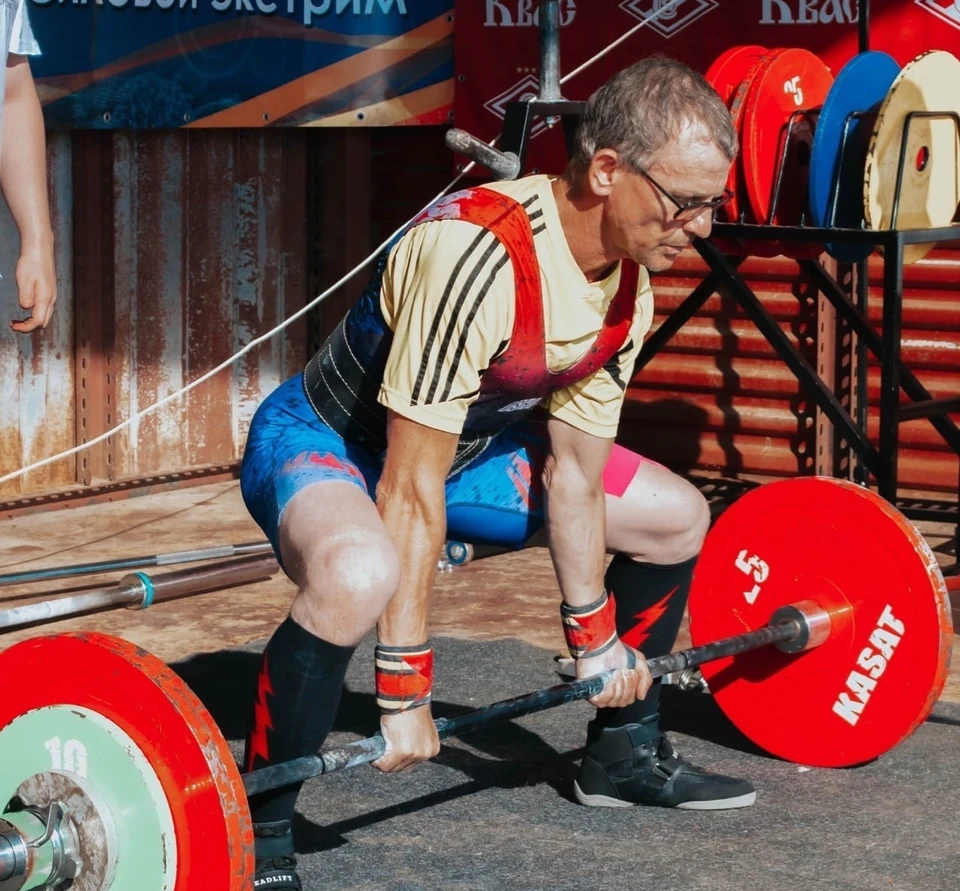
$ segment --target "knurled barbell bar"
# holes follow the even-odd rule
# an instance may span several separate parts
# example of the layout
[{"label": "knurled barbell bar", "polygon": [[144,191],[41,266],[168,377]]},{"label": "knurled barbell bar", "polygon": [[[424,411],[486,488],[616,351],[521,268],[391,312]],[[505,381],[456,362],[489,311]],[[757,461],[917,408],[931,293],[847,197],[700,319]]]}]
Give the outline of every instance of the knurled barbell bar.
[{"label": "knurled barbell bar", "polygon": [[177,565],[243,556],[272,555],[272,545],[266,541],[217,546],[156,554],[50,567],[0,574],[0,587],[98,574],[153,567]]},{"label": "knurled barbell bar", "polygon": [[[746,494],[722,515],[706,540],[691,593],[691,649],[649,661],[654,676],[700,664],[714,697],[735,725],[774,754],[810,765],[849,766],[875,757],[906,738],[928,714],[944,685],[952,634],[944,582],[926,542],[896,510],[873,493],[840,481],[806,478],[769,484]],[[0,676],[21,679],[0,702],[0,804],[7,802],[0,824],[0,891],[53,887],[69,879],[77,891],[137,888],[141,891],[248,891],[252,883],[253,843],[247,795],[378,759],[384,748],[379,735],[241,776],[226,741],[204,707],[171,668],[124,640],[93,634],[48,636],[20,643],[0,655]],[[602,690],[604,675],[530,693],[436,723],[441,738],[592,696]]]},{"label": "knurled barbell bar", "polygon": [[0,630],[6,630],[117,607],[141,610],[160,602],[190,596],[270,578],[280,568],[272,551],[261,553],[259,546],[252,546],[250,555],[194,567],[190,567],[157,574],[138,572],[123,576],[116,584],[91,589],[66,596],[12,607],[0,611]]},{"label": "knurled barbell bar", "polygon": [[[653,678],[726,656],[774,645],[786,652],[795,653],[818,646],[830,637],[830,615],[811,601],[779,608],[768,625],[753,631],[648,660],[648,667]],[[520,717],[598,695],[614,673],[610,671],[498,702],[453,718],[439,718],[434,721],[440,740],[445,739],[504,720]],[[385,754],[385,741],[379,733],[368,738],[338,747],[331,747],[316,755],[307,756],[259,769],[243,775],[242,780],[249,796],[376,760]]]}]

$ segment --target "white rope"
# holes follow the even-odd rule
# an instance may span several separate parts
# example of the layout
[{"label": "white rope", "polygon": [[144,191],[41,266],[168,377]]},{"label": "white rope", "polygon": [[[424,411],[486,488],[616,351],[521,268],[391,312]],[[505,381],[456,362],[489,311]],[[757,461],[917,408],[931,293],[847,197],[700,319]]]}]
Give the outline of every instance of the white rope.
[{"label": "white rope", "polygon": [[[471,162],[420,211],[399,227],[356,267],[302,308],[268,332],[254,339],[231,357],[193,381],[147,407],[134,413],[131,417],[92,439],[52,456],[33,463],[16,471],[0,476],[0,485],[91,448],[138,422],[142,418],[152,413],[184,395],[232,365],[257,346],[273,337],[304,315],[349,281],[376,259],[392,240],[412,223],[431,204],[447,193],[476,166],[476,162]],[[672,9],[678,0],[668,0],[661,8],[657,9],[594,56],[560,79],[559,84],[564,84],[606,55],[650,22]],[[495,146],[499,140],[499,135],[489,142],[489,146]]]}]

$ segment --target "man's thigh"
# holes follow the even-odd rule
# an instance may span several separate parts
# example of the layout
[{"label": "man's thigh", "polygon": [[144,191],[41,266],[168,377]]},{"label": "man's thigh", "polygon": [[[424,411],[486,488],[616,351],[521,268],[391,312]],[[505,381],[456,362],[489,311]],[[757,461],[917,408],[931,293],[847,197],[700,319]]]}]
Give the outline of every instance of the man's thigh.
[{"label": "man's thigh", "polygon": [[[281,385],[259,408],[251,425],[241,469],[241,492],[248,510],[280,555],[280,524],[287,508],[300,492],[319,483],[331,482],[348,483],[370,498],[375,488],[379,472],[372,458],[349,444],[319,420],[306,402],[299,378],[294,378]],[[335,504],[327,503],[330,513],[336,515]]]},{"label": "man's thigh", "polygon": [[[528,422],[509,429],[498,436],[483,454],[447,483],[448,536],[476,543],[486,543],[518,548],[543,526],[544,518],[544,497],[541,474],[550,448],[546,423]],[[658,486],[662,474],[675,476],[660,465],[619,445],[614,445],[603,475],[603,487],[607,496],[608,524],[612,505],[616,522],[623,513],[630,514],[636,509],[636,486]],[[646,472],[647,468],[654,470],[652,476]]]},{"label": "man's thigh", "polygon": [[543,500],[542,473],[548,449],[548,441],[545,424],[531,422],[516,425],[498,434],[483,453],[447,482],[447,537],[473,542],[518,548],[543,525]]},{"label": "man's thigh", "polygon": [[699,490],[689,482],[661,465],[627,450],[616,447],[605,470],[606,514],[607,523],[606,534],[607,549],[649,562],[670,564],[691,558],[698,553],[710,521],[709,507]]}]

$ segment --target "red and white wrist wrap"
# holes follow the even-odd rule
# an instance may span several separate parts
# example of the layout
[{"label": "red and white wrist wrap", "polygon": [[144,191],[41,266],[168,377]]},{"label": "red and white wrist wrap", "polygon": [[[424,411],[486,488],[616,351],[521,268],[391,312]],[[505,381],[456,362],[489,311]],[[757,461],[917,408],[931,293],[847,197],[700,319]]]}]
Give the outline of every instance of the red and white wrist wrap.
[{"label": "red and white wrist wrap", "polygon": [[588,658],[599,655],[612,647],[618,640],[615,617],[616,613],[615,601],[612,594],[604,592],[602,596],[590,604],[580,607],[573,607],[563,602],[560,609],[566,641],[571,654],[576,659]]},{"label": "red and white wrist wrap", "polygon": [[426,644],[412,647],[389,646],[378,643],[375,650],[375,672],[377,705],[384,714],[395,714],[422,706],[430,702],[433,682],[433,649]]}]

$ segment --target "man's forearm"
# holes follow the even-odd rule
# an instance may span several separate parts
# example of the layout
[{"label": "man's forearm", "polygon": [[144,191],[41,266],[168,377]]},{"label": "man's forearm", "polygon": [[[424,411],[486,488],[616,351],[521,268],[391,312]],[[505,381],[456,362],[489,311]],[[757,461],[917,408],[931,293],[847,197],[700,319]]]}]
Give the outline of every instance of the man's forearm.
[{"label": "man's forearm", "polygon": [[377,626],[379,642],[393,646],[408,646],[421,644],[427,641],[429,597],[436,571],[438,556],[442,549],[445,532],[445,513],[442,494],[438,505],[427,505],[423,501],[378,493],[378,508],[400,558],[401,579],[397,592],[381,616]]},{"label": "man's forearm", "polygon": [[546,523],[548,542],[564,601],[572,606],[584,606],[596,600],[602,594],[605,557],[605,498],[601,485],[593,483],[577,472],[565,473],[553,471],[547,486]]},{"label": "man's forearm", "polygon": [[[48,204],[45,136],[43,117],[32,79],[25,78],[18,72],[20,81],[25,81],[8,90],[4,110],[2,145],[0,152],[0,185],[21,235],[21,252],[51,249],[53,240]],[[15,68],[7,72],[13,76]]]}]

